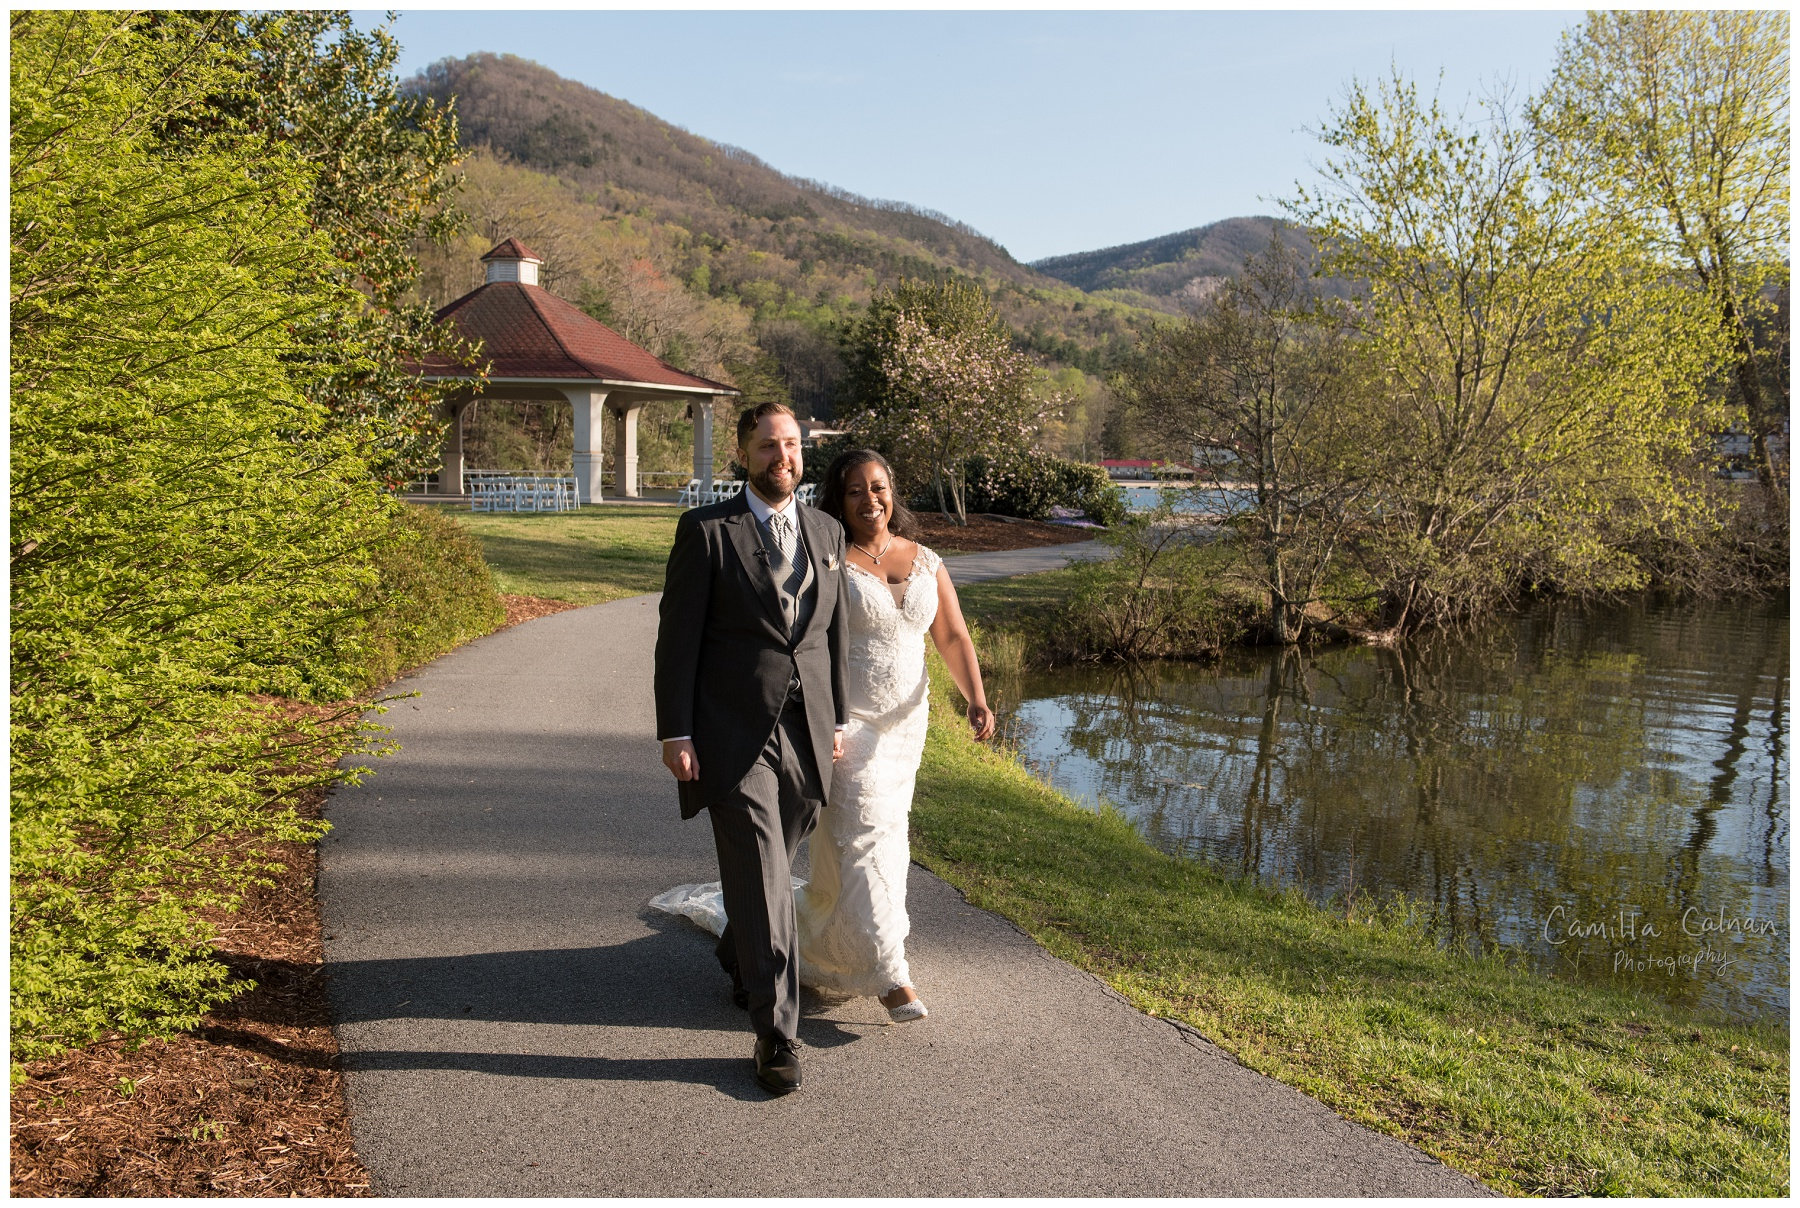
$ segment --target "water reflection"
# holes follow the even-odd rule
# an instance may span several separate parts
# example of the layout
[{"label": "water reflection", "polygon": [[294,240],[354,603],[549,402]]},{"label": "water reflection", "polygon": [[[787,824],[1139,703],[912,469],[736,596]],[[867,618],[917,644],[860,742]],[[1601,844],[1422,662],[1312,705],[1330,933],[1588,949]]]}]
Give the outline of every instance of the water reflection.
[{"label": "water reflection", "polygon": [[[1438,634],[1393,648],[1265,653],[1210,667],[1066,670],[1029,678],[1010,725],[1026,759],[1075,798],[1112,800],[1162,849],[1202,858],[1328,901],[1355,892],[1404,892],[1432,902],[1454,935],[1529,952],[1547,969],[1746,1016],[1787,1011],[1787,617],[1784,605],[1675,606],[1644,603],[1601,611],[1552,606],[1471,634]],[[1706,930],[1700,920],[1722,920],[1736,929]]]}]

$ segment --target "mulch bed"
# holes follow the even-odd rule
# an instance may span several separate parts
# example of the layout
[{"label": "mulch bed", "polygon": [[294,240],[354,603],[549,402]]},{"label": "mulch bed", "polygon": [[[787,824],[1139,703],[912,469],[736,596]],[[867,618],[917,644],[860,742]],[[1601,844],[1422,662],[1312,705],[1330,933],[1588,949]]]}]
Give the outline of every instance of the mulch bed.
[{"label": "mulch bed", "polygon": [[[219,955],[235,974],[258,985],[205,1016],[200,1027],[170,1040],[147,1040],[133,1050],[120,1040],[104,1041],[26,1066],[29,1077],[11,1093],[11,1189],[13,1196],[366,1196],[371,1180],[354,1154],[324,982],[321,922],[315,889],[316,849],[310,844],[275,844],[287,869],[272,888],[253,888],[237,913],[220,920]],[[300,811],[316,818],[325,798],[320,791]]]},{"label": "mulch bed", "polygon": [[921,537],[924,544],[941,553],[951,552],[966,553],[1003,551],[1093,540],[1104,530],[1051,524],[1014,518],[979,514],[971,515],[967,526],[960,526],[945,518],[940,512],[914,512],[923,530]]},{"label": "mulch bed", "polygon": [[498,629],[506,629],[521,623],[582,606],[572,602],[531,596],[506,594],[500,597],[506,611],[506,619]]}]

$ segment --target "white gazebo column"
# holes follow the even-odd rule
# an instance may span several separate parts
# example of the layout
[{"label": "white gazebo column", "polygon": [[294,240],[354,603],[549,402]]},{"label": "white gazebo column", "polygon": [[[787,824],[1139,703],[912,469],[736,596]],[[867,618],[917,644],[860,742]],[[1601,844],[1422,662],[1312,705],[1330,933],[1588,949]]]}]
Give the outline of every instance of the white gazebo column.
[{"label": "white gazebo column", "polygon": [[442,494],[461,495],[464,489],[463,480],[464,459],[463,444],[463,416],[472,400],[466,393],[459,392],[444,403],[448,420],[442,448],[442,464],[439,475],[438,493]]},{"label": "white gazebo column", "polygon": [[563,388],[562,392],[573,405],[573,470],[580,502],[584,504],[601,502],[602,496],[604,406],[608,391],[601,389]]},{"label": "white gazebo column", "polygon": [[713,475],[713,409],[711,397],[695,397],[691,405],[694,422],[694,476],[702,493],[711,490]]},{"label": "white gazebo column", "polygon": [[638,414],[644,406],[643,402],[612,405],[615,422],[614,457],[615,496],[621,498],[638,498],[639,494],[637,481],[638,463],[636,434]]}]

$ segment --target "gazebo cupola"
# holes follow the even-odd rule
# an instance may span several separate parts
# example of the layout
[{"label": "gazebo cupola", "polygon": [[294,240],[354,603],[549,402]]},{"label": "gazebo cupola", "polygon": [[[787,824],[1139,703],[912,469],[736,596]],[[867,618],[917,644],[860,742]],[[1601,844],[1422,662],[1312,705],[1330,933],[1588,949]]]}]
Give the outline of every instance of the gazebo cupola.
[{"label": "gazebo cupola", "polygon": [[451,394],[445,404],[448,421],[439,491],[461,495],[463,488],[462,417],[476,397],[538,401],[566,399],[573,407],[573,468],[582,503],[601,499],[603,407],[615,420],[614,461],[616,494],[637,497],[636,427],[638,414],[650,401],[689,400],[695,419],[694,476],[708,482],[712,474],[712,400],[739,395],[738,389],[675,368],[537,284],[541,258],[516,239],[508,238],[484,255],[485,283],[437,312],[436,322],[452,324],[468,342],[479,344],[488,376],[477,385],[473,369],[437,356],[420,365],[422,376],[433,381],[467,380],[468,386]]},{"label": "gazebo cupola", "polygon": [[516,282],[529,285],[539,285],[538,266],[544,262],[515,238],[509,238],[480,258],[485,265],[485,283]]}]

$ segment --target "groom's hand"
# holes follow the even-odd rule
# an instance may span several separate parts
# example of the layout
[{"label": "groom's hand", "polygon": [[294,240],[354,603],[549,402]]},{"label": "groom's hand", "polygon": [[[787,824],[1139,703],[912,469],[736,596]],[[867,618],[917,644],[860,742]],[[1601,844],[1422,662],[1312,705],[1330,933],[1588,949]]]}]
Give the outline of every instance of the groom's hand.
[{"label": "groom's hand", "polygon": [[697,756],[691,739],[678,739],[662,742],[662,760],[678,781],[692,781],[698,778]]},{"label": "groom's hand", "polygon": [[843,743],[842,730],[834,732],[833,738],[832,755],[834,762],[840,759],[843,753]]}]

